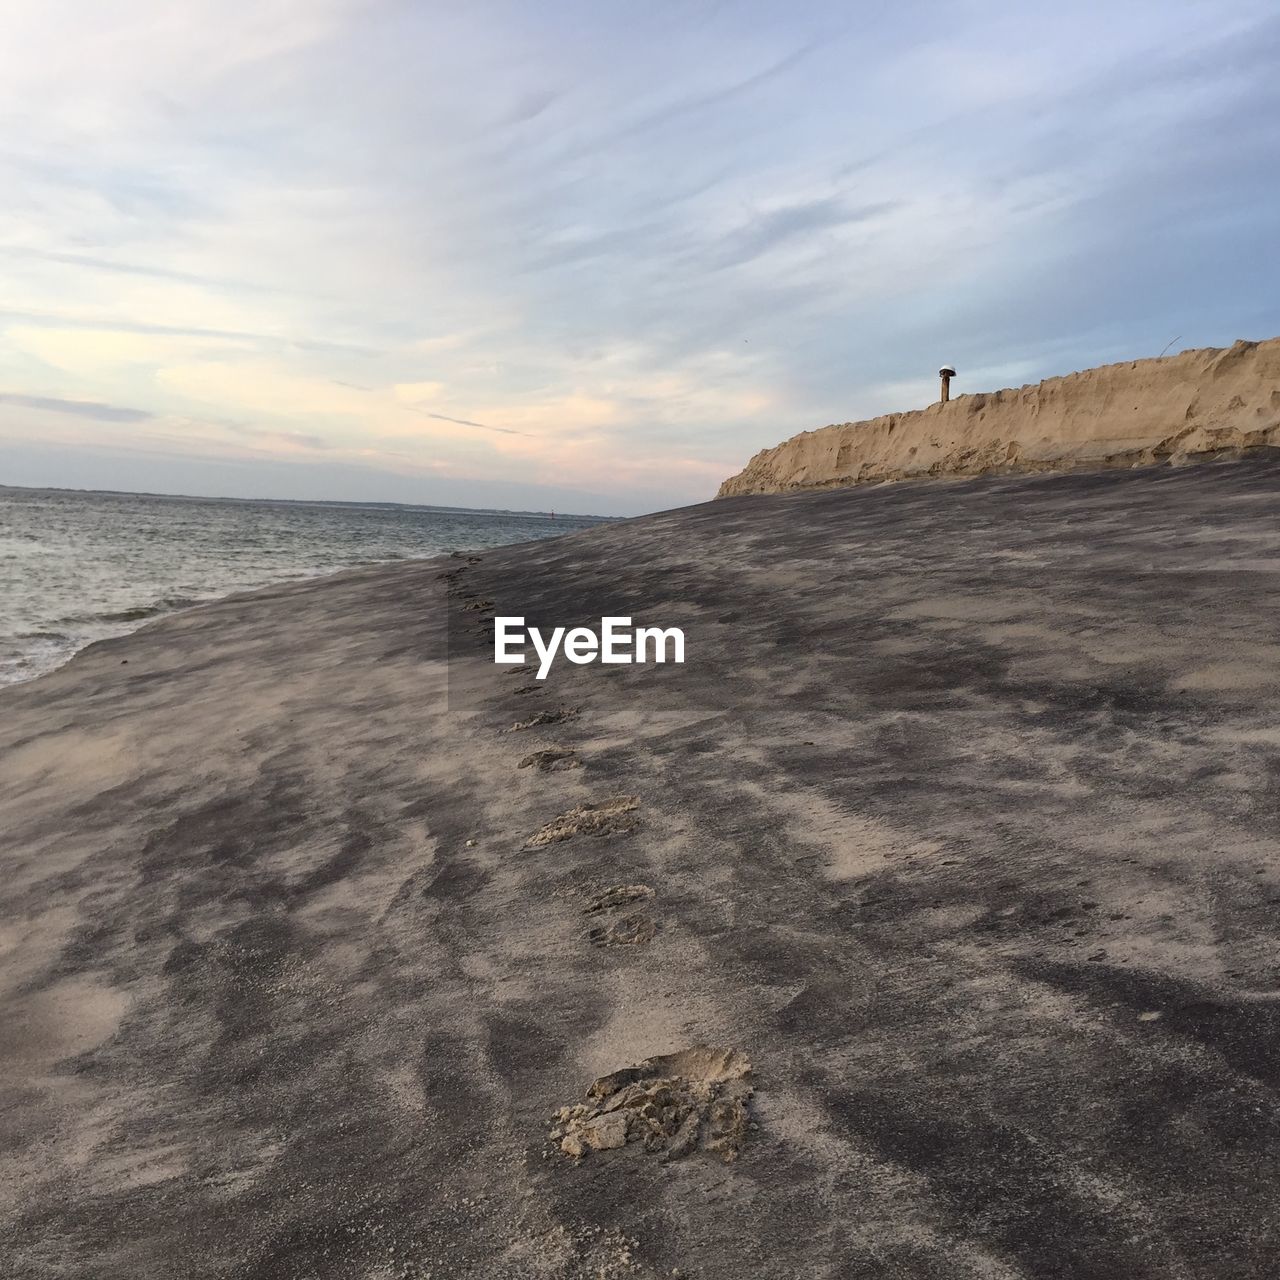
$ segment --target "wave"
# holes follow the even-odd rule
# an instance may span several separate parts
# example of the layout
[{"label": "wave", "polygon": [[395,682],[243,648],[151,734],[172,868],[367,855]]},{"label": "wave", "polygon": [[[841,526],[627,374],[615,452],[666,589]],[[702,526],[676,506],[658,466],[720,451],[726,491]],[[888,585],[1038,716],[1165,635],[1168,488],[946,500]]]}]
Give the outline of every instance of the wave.
[{"label": "wave", "polygon": [[164,614],[191,607],[202,602],[196,598],[176,596],[161,598],[148,605],[135,607],[124,610],[99,614],[96,620],[110,622],[132,622],[141,621]]},{"label": "wave", "polygon": [[59,620],[60,624],[113,624],[139,622],[158,616],[194,606],[204,602],[199,598],[182,596],[161,597],[149,604],[130,607],[122,610],[113,610],[67,617]]}]

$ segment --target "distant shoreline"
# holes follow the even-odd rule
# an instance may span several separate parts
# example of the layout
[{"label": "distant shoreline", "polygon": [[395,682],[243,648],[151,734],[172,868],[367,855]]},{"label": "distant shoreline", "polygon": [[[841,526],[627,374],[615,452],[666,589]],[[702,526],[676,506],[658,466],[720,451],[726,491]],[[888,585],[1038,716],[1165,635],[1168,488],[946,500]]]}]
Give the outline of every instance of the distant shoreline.
[{"label": "distant shoreline", "polygon": [[362,501],[331,499],[305,499],[198,495],[105,489],[87,489],[57,486],[19,486],[0,483],[0,494],[7,491],[31,493],[69,494],[81,496],[130,497],[191,502],[230,503],[348,508],[396,509],[445,513],[459,515],[500,515],[536,518],[579,520],[584,519],[596,522],[612,522],[636,518],[625,516],[609,516],[561,511],[536,511],[506,508],[481,508],[383,501]]}]

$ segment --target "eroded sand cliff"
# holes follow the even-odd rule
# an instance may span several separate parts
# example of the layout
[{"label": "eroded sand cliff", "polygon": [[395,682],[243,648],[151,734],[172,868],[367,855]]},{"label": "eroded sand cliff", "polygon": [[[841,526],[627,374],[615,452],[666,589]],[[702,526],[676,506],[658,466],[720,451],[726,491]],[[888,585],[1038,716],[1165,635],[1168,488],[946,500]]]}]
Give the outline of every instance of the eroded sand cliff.
[{"label": "eroded sand cliff", "polygon": [[1171,357],[1113,364],[1013,389],[960,396],[945,404],[804,432],[753,457],[743,471],[722,483],[718,497],[870,483],[929,475],[973,475],[996,472],[1060,470],[1081,466],[1131,466],[1280,444],[1280,337],[1263,342],[1238,341],[1232,347],[1189,350]]}]

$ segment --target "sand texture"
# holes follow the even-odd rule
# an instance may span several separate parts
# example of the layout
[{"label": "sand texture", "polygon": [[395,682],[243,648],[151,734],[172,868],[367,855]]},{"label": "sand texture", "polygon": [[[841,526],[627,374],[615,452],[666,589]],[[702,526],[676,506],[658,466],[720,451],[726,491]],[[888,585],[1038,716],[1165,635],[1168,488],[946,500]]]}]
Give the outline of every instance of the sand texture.
[{"label": "sand texture", "polygon": [[1228,454],[1280,445],[1280,337],[1263,342],[1239,342],[1227,349],[1193,349],[1171,357],[1113,364],[1014,389],[957,396],[947,404],[804,432],[753,457],[743,471],[722,483],[719,497],[894,481],[918,476],[1000,474],[1105,466],[1126,467]]},{"label": "sand texture", "polygon": [[[1188,468],[972,479],[733,499],[460,560],[399,564],[225,600],[90,648],[58,673],[0,692],[0,1268],[4,1280],[797,1280],[1268,1280],[1280,1272],[1280,646],[1280,462],[1263,456]],[[555,666],[543,686],[493,664],[474,599],[540,626],[595,624],[604,613],[687,630],[685,667]]]}]

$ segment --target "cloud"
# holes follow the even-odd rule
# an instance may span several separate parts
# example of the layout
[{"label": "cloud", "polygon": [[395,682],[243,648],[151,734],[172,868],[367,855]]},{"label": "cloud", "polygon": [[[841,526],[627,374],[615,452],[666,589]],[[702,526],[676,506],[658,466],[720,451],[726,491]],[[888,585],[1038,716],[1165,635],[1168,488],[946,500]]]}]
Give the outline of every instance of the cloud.
[{"label": "cloud", "polygon": [[822,243],[816,239],[817,233],[867,222],[884,216],[902,206],[902,201],[882,201],[851,207],[843,196],[826,196],[784,206],[759,215],[738,232],[723,241],[717,255],[717,265],[724,267],[737,266],[762,256],[782,245],[803,238],[809,251],[821,252]]},{"label": "cloud", "polygon": [[46,412],[59,413],[108,423],[139,423],[153,420],[155,415],[145,410],[90,401],[73,400],[50,397],[0,392],[0,404]]},{"label": "cloud", "polygon": [[324,342],[279,334],[178,324],[173,325],[131,320],[112,315],[93,316],[54,311],[43,311],[0,306],[0,317],[21,323],[58,330],[87,330],[97,333],[115,333],[166,336],[240,343],[271,348],[328,354],[367,356],[375,353],[373,348],[351,344]]},{"label": "cloud", "polygon": [[25,246],[0,245],[0,254],[12,260],[27,261],[37,260],[43,262],[129,276],[136,276],[195,285],[201,288],[242,293],[271,292],[264,287],[250,282],[227,280],[214,275],[205,275],[173,269],[114,260],[91,254],[66,252],[56,252]]},{"label": "cloud", "polygon": [[195,352],[244,346],[244,341],[221,336],[181,334],[150,334],[128,330],[63,328],[13,324],[4,334],[14,348],[34,356],[45,365],[69,374],[90,378],[132,367],[148,369],[179,359],[189,359]]},{"label": "cloud", "polygon": [[592,143],[591,148],[616,145],[631,135],[646,132],[679,120],[731,104],[738,98],[794,69],[820,46],[821,40],[813,39],[804,42],[780,58],[774,58],[763,67],[735,76],[728,83],[674,99],[628,123]]},{"label": "cloud", "polygon": [[543,88],[525,91],[500,120],[500,125],[511,126],[528,123],[541,115],[563,96],[560,91]]},{"label": "cloud", "polygon": [[490,425],[470,420],[457,418],[432,412],[425,413],[426,417],[436,420],[498,433],[512,435],[520,435],[527,434],[512,428]]},{"label": "cloud", "polygon": [[206,360],[169,364],[158,369],[154,378],[163,388],[197,404],[214,407],[229,406],[239,413],[276,415],[285,418],[320,419],[361,419],[380,414],[395,415],[403,410],[391,398],[336,380],[289,370],[270,361],[256,360]]}]

